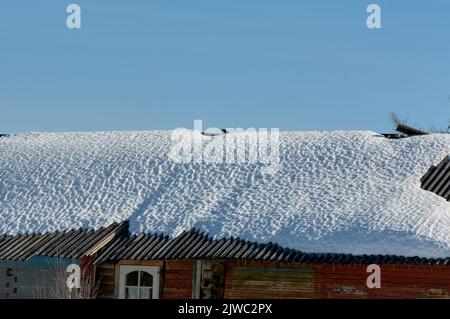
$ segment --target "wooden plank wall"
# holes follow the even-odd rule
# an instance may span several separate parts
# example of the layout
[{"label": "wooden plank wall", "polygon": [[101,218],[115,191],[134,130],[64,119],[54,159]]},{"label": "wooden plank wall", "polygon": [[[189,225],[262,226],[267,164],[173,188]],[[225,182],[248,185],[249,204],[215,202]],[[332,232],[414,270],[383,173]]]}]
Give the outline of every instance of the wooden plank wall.
[{"label": "wooden plank wall", "polygon": [[165,263],[164,272],[163,293],[161,298],[170,299],[191,299],[193,291],[192,292],[193,280],[193,272],[194,260],[167,260]]},{"label": "wooden plank wall", "polygon": [[100,299],[114,299],[115,295],[114,296],[115,290],[115,264],[104,263],[97,266],[96,269],[96,280],[98,281],[99,287],[97,297]]},{"label": "wooden plank wall", "polygon": [[[224,298],[450,298],[450,267],[446,266],[381,265],[381,289],[369,289],[366,284],[367,277],[371,274],[366,272],[367,265],[313,264],[278,263],[247,261],[230,261],[226,263]],[[134,264],[160,266],[161,270],[160,298],[187,299],[192,298],[194,260],[168,260],[166,261],[123,261],[119,264]],[[118,265],[107,264],[97,266],[97,276],[103,278],[99,295],[100,298],[116,298],[117,282],[113,279],[118,278]]]},{"label": "wooden plank wall", "polygon": [[450,267],[444,266],[381,265],[381,289],[369,289],[366,284],[367,277],[371,274],[366,272],[367,265],[296,264],[261,262],[236,262],[227,262],[225,281],[225,298],[450,298]]},{"label": "wooden plank wall", "polygon": [[252,298],[314,298],[314,270],[309,267],[300,267],[294,264],[270,264],[259,262],[246,261],[248,262],[228,262],[225,275],[225,289],[224,298]]},{"label": "wooden plank wall", "polygon": [[367,265],[324,265],[319,270],[317,277],[317,284],[322,298],[406,298],[410,299],[421,298],[450,298],[450,267],[446,266],[426,266],[404,265],[380,265],[381,269],[381,288],[377,289],[369,289],[366,285],[366,280],[369,274],[366,270]]}]

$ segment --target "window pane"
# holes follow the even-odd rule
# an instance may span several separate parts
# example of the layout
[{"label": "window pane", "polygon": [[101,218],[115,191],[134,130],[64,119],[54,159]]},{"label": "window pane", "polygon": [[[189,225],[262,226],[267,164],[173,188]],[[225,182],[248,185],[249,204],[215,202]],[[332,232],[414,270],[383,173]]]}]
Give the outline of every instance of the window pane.
[{"label": "window pane", "polygon": [[141,271],[140,274],[140,286],[143,287],[152,287],[153,285],[153,276],[150,274],[144,271]]},{"label": "window pane", "polygon": [[152,288],[140,288],[140,299],[152,299]]},{"label": "window pane", "polygon": [[138,290],[139,288],[130,287],[126,287],[125,290],[125,298],[128,299],[138,299]]},{"label": "window pane", "polygon": [[134,271],[129,273],[126,275],[126,286],[138,286],[138,271]]}]

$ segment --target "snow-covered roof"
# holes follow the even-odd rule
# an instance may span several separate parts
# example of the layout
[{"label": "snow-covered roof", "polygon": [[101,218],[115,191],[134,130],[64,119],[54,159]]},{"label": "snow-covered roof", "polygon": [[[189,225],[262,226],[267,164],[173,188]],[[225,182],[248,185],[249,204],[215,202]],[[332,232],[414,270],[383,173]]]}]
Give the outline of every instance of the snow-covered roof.
[{"label": "snow-covered roof", "polygon": [[450,134],[437,134],[394,140],[388,140],[373,132],[280,132],[280,166],[276,173],[264,175],[261,164],[228,164],[176,163],[168,156],[173,145],[170,131],[145,131],[141,132],[52,133],[37,133],[17,134],[0,138],[0,233],[46,232],[80,227],[96,228],[129,219],[132,232],[155,232],[173,235],[194,227],[215,236],[237,236],[244,239],[262,242],[272,241],[284,246],[308,252],[326,252],[364,254],[388,254],[430,257],[450,257],[450,203],[439,195],[420,189],[420,178],[450,152]]}]

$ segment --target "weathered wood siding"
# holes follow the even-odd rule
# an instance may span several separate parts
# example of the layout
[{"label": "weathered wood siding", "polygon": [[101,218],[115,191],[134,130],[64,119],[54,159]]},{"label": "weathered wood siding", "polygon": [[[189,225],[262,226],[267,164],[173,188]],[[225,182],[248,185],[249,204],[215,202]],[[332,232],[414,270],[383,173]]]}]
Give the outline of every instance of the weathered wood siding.
[{"label": "weathered wood siding", "polygon": [[228,262],[226,269],[225,282],[225,298],[450,298],[450,266],[419,266],[397,265],[381,265],[381,289],[369,289],[366,284],[367,277],[371,274],[366,272],[368,265],[350,265],[290,264],[263,262]]},{"label": "weathered wood siding", "polygon": [[98,283],[98,299],[112,299],[116,296],[114,295],[115,291],[115,265],[113,264],[106,263],[99,265],[96,269],[96,279]]},{"label": "weathered wood siding", "polygon": [[165,264],[163,284],[163,294],[160,298],[173,299],[188,299],[192,298],[193,288],[193,274],[194,260],[167,260]]},{"label": "weathered wood siding", "polygon": [[323,265],[321,269],[318,282],[318,287],[322,298],[427,298],[450,298],[450,267],[446,266],[425,266],[403,265],[380,265],[381,269],[381,288],[377,289],[369,289],[366,285],[366,280],[369,274],[366,271],[366,265]]},{"label": "weathered wood siding", "polygon": [[[450,298],[450,266],[381,265],[381,289],[369,289],[366,283],[368,276],[367,265],[313,264],[281,263],[250,261],[229,261],[225,263],[225,280],[223,297],[228,298]],[[104,264],[97,266],[97,277],[103,277],[100,287],[99,298],[117,298],[118,284],[118,270],[121,265],[147,265],[160,267],[160,298],[189,299],[193,297],[194,265],[194,260],[163,260],[158,261],[121,261],[118,265]],[[214,277],[208,270],[206,262],[202,271],[200,298],[204,298],[204,287],[210,287],[210,280]]]},{"label": "weathered wood siding", "polygon": [[311,267],[299,267],[294,264],[272,264],[252,262],[249,261],[240,263],[228,262],[225,277],[225,298],[314,298],[314,290],[315,270]]}]

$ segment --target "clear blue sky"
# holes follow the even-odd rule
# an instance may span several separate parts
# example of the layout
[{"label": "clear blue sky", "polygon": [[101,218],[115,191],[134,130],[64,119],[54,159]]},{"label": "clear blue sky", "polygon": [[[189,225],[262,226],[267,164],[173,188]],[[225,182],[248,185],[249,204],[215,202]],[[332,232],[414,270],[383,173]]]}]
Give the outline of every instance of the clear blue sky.
[{"label": "clear blue sky", "polygon": [[[206,126],[225,127],[275,127],[285,130],[303,130],[368,129],[378,131],[389,131],[388,113],[395,111],[426,128],[432,124],[446,128],[450,113],[450,0],[417,1],[389,0],[384,1],[336,0],[283,1],[245,0],[141,1],[44,0],[36,1],[2,0],[0,7],[0,132],[39,131],[75,131],[170,129],[178,127],[192,127],[194,119],[203,119]],[[80,4],[82,11],[82,29],[72,31],[66,27],[66,6],[71,3]],[[380,4],[382,11],[382,30],[369,30],[366,26],[366,6],[371,3]]]}]

